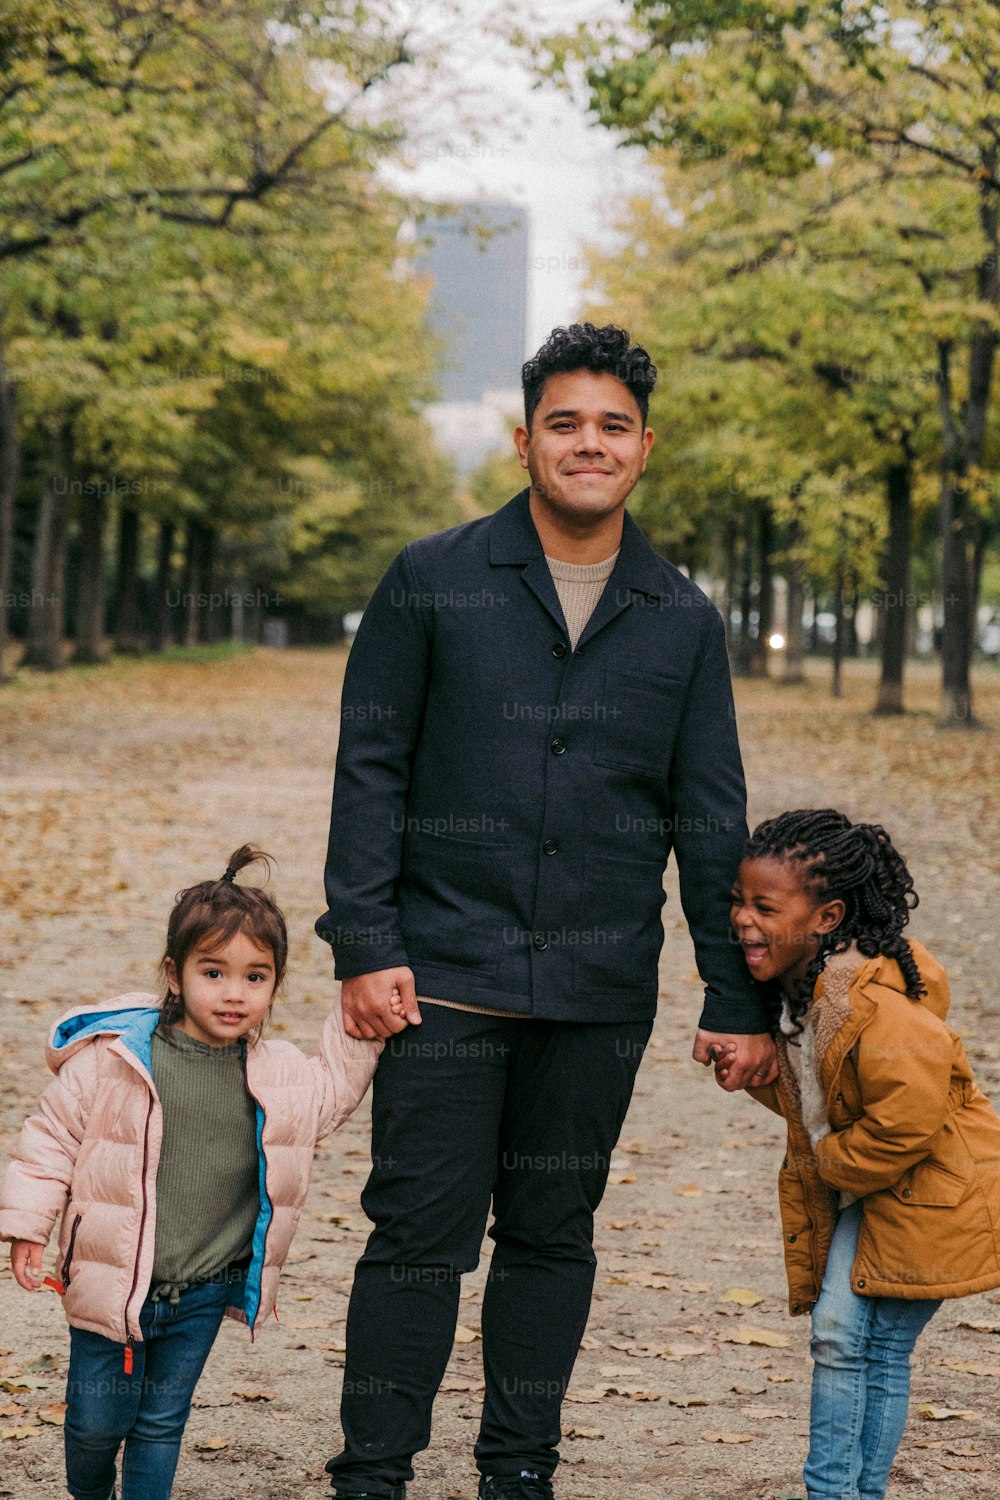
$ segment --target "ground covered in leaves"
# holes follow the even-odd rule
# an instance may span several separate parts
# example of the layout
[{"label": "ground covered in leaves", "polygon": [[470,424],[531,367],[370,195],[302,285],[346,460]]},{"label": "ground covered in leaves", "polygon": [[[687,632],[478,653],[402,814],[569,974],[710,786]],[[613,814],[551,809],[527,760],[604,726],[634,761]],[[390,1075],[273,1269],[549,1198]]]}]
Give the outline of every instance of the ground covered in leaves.
[{"label": "ground covered in leaves", "polygon": [[[329,955],[310,930],[318,913],[343,652],[259,652],[194,661],[128,662],[53,678],[27,676],[0,692],[0,1057],[0,1156],[5,1156],[46,1078],[41,1050],[47,1028],[65,1007],[153,986],[168,910],[178,887],[221,871],[232,847],[252,838],[277,856],[276,890],[290,920],[293,965],[275,1027],[310,1050],[332,991]],[[565,1440],[557,1487],[560,1500],[711,1500],[734,1496],[798,1496],[808,1411],[808,1320],[786,1316],[775,1186],[781,1124],[746,1098],[726,1096],[688,1057],[700,992],[671,874],[659,1017],[598,1220],[599,1272],[591,1322],[564,1412]],[[905,719],[871,719],[872,670],[853,665],[842,701],[829,700],[822,670],[801,688],[754,682],[737,685],[753,820],[793,805],[837,805],[853,816],[883,820],[908,858],[923,899],[912,928],[949,968],[954,990],[953,1022],[963,1031],[985,1087],[1000,1102],[1000,998],[996,986],[997,901],[1000,890],[1000,675],[983,668],[976,692],[986,731],[941,733],[934,728],[935,676],[929,667],[912,671]],[[357,1200],[366,1172],[366,1106],[319,1150],[310,1196],[283,1284],[280,1319],[251,1347],[244,1329],[224,1327],[198,1392],[175,1488],[176,1500],[290,1500],[328,1493],[322,1464],[338,1446],[337,1410],[348,1288],[366,1228]],[[911,1420],[894,1476],[894,1494],[995,1497],[1000,1467],[1000,1294],[945,1304],[917,1348]],[[62,1497],[60,1412],[68,1343],[57,1296],[22,1294],[6,1269],[0,1276],[0,1496],[44,1500]],[[480,1397],[479,1315],[484,1267],[463,1290],[460,1335],[436,1410],[433,1448],[419,1458],[413,1500],[474,1496],[472,1450]]]}]

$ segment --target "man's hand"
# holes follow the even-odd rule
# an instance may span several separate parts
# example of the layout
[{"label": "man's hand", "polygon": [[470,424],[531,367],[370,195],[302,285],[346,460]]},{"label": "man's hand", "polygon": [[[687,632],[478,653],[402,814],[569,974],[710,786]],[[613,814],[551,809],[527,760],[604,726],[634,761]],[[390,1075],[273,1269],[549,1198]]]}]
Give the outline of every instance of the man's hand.
[{"label": "man's hand", "polygon": [[349,1036],[362,1039],[386,1038],[403,1030],[408,1024],[419,1025],[422,1019],[416,1002],[414,974],[409,967],[402,967],[374,972],[343,980],[341,989],[344,1029]]},{"label": "man's hand", "polygon": [[27,1291],[38,1291],[42,1282],[42,1260],[44,1245],[23,1240],[14,1240],[11,1244],[10,1256],[13,1275],[18,1284]]},{"label": "man's hand", "polygon": [[777,1054],[774,1041],[769,1033],[739,1035],[714,1033],[698,1029],[692,1054],[695,1060],[706,1066],[715,1065],[717,1083],[727,1091],[734,1092],[750,1086],[761,1086],[774,1082],[778,1074]]}]

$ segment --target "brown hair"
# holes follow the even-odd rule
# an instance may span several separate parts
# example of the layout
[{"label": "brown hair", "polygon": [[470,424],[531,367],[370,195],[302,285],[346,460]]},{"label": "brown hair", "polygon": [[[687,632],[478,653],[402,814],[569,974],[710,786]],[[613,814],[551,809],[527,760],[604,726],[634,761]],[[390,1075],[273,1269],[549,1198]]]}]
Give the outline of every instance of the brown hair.
[{"label": "brown hair", "polygon": [[[166,947],[160,963],[160,974],[165,974],[167,962],[172,961],[179,977],[192,950],[207,937],[221,948],[240,931],[261,947],[270,949],[274,960],[276,990],[283,980],[287,959],[287,933],[284,917],[272,897],[261,887],[236,885],[236,873],[251,864],[262,861],[270,878],[271,860],[267,854],[249,845],[243,845],[231,855],[224,875],[216,880],[203,881],[178,893],[169,919]],[[174,994],[167,985],[160,1006],[162,1019],[171,1025],[184,1017],[183,994]]]}]

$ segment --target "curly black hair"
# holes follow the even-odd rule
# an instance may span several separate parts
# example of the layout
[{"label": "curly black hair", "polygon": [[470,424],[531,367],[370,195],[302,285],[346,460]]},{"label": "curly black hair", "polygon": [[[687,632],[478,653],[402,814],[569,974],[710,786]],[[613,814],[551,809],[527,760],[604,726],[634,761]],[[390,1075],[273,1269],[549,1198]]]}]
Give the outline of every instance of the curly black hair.
[{"label": "curly black hair", "polygon": [[744,859],[774,857],[799,863],[803,884],[821,900],[843,900],[847,911],[835,931],[822,937],[820,947],[800,985],[796,999],[789,1005],[791,1017],[801,1031],[799,1021],[811,1001],[816,981],[831,954],[845,950],[853,942],[865,957],[885,956],[894,959],[901,969],[908,997],[917,1001],[926,990],[907,940],[901,934],[919,900],[907,867],[883,826],[875,824],[853,824],[845,815],[832,809],[790,811],[760,824],[746,843]]},{"label": "curly black hair", "polygon": [[615,325],[598,326],[585,322],[555,328],[541,347],[522,367],[521,375],[525,409],[525,424],[529,430],[547,378],[553,374],[581,370],[597,373],[610,373],[625,384],[637,402],[644,427],[648,416],[649,397],[656,383],[657,372],[646,350],[631,343],[630,334]]}]

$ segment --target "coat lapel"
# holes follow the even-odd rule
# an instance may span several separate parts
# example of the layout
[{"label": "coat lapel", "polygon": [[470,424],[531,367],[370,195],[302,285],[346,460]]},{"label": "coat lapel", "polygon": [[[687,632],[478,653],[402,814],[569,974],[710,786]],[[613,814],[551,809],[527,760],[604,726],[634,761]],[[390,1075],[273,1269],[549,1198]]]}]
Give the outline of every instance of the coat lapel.
[{"label": "coat lapel", "polygon": [[[566,631],[566,623],[555,586],[529,508],[529,489],[524,489],[493,517],[490,540],[490,563],[495,566],[518,564],[522,566],[521,581],[531,592],[561,630]],[[614,570],[578,643],[578,649],[634,604],[636,595],[641,596],[641,603],[662,608],[665,588],[658,557],[627,511],[623,518],[622,544]]]}]

